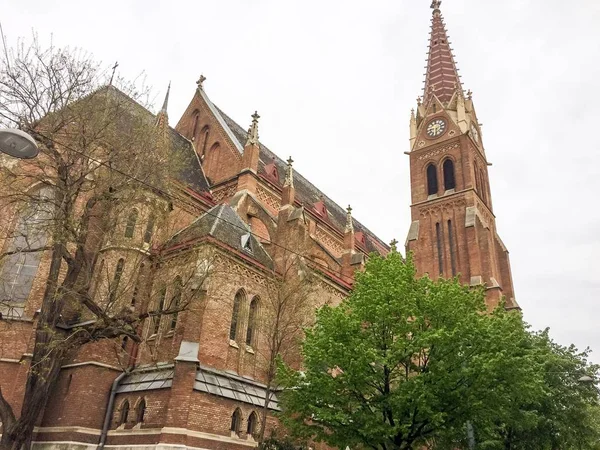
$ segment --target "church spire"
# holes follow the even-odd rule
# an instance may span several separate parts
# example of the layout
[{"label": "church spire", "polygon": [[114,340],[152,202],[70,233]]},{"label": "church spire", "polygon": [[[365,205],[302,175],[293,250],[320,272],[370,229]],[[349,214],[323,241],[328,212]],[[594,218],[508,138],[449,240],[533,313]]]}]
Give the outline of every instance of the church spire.
[{"label": "church spire", "polygon": [[170,92],[171,84],[171,82],[170,81],[168,87],[161,111],[167,114],[168,104]]},{"label": "church spire", "polygon": [[461,90],[462,86],[450,44],[440,8],[442,0],[433,0],[431,6],[433,14],[427,68],[424,93],[426,105],[430,100],[434,93],[443,104],[449,102],[457,88]]},{"label": "church spire", "polygon": [[167,111],[168,107],[168,103],[170,92],[171,83],[169,82],[168,88],[165,97],[161,110],[158,112],[157,117],[156,123],[158,130],[165,134],[168,127],[168,115]]}]

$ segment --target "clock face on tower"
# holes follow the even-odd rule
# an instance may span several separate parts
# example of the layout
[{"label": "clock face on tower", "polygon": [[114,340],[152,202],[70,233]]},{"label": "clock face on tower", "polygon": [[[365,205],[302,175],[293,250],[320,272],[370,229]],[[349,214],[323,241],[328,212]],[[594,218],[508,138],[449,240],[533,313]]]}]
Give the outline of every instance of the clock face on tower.
[{"label": "clock face on tower", "polygon": [[438,118],[430,122],[427,126],[426,132],[428,137],[433,138],[439,137],[446,131],[447,125],[445,119]]}]

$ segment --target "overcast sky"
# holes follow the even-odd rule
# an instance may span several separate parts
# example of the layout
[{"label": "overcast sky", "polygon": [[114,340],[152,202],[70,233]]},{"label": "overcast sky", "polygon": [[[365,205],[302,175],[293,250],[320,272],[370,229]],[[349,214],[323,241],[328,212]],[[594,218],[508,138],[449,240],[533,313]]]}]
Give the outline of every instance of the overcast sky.
[{"label": "overcast sky", "polygon": [[[284,159],[292,154],[297,169],[340,205],[352,204],[356,217],[388,243],[393,237],[404,243],[410,222],[408,146],[410,111],[422,89],[431,13],[429,0],[207,0],[184,1],[126,0],[101,2],[30,0],[0,0],[0,19],[10,44],[35,29],[44,40],[52,35],[56,44],[83,48],[107,64],[119,61],[119,74],[131,78],[144,71],[160,105],[168,82],[173,81],[169,113],[173,127],[194,94],[195,82],[202,72],[208,79],[204,86],[211,100],[243,126],[248,126],[254,109],[260,111],[260,140]],[[550,326],[557,341],[600,350],[600,207],[597,199],[600,192],[600,49],[600,2],[596,0],[445,0],[441,6],[466,89],[473,90],[490,167],[491,187],[499,233],[510,251],[516,294],[528,322],[538,329]],[[600,352],[593,358],[600,363]]]}]

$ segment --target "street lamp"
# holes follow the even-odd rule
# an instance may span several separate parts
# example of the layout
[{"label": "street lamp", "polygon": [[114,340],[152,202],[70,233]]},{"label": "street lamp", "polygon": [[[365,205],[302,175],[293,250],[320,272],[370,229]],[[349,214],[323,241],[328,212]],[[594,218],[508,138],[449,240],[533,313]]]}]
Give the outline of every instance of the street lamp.
[{"label": "street lamp", "polygon": [[0,129],[0,152],[19,159],[31,159],[36,157],[39,153],[39,149],[34,139],[28,134],[20,130],[12,129]]}]

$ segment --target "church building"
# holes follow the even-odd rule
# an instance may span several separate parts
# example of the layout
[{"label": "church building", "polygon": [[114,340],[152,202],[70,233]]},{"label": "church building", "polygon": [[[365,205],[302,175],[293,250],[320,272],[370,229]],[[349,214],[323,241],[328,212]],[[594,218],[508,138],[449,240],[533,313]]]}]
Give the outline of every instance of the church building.
[{"label": "church building", "polygon": [[[104,88],[108,97],[127,103],[135,116],[151,124],[159,142],[157,160],[173,154],[185,162],[170,180],[168,189],[143,188],[136,192],[135,203],[111,209],[111,223],[89,247],[94,263],[88,295],[107,311],[126,310],[138,314],[188,303],[186,309],[167,315],[148,315],[140,327],[141,344],[130,339],[105,339],[83,345],[62,368],[34,432],[34,449],[166,449],[184,448],[240,450],[254,448],[262,428],[267,435],[278,426],[271,413],[280,410],[273,382],[273,355],[280,353],[292,364],[299,364],[299,330],[308,325],[315,309],[325,304],[338,305],[352,290],[355,272],[362,270],[370,254],[386,255],[392,248],[353,216],[351,207],[340,206],[309,181],[310,173],[298,174],[285,148],[271,150],[259,139],[260,117],[256,112],[248,118],[248,126],[239,125],[209,98],[206,77],[199,78],[187,108],[173,129],[169,124],[168,109],[169,91],[157,116],[111,85]],[[410,117],[410,140],[407,154],[410,165],[411,223],[405,250],[413,253],[419,276],[458,277],[465,285],[484,286],[489,309],[504,301],[507,308],[517,309],[508,252],[496,229],[488,172],[489,165],[471,93],[463,90],[440,9],[441,0],[434,0],[425,89]],[[48,251],[20,253],[23,236],[5,230],[22,230],[29,218],[0,204],[7,213],[0,221],[0,250],[9,254],[0,264],[0,388],[18,416],[21,407],[33,349],[37,318],[50,265]],[[93,315],[66,308],[57,331],[67,333],[94,323]]]}]

